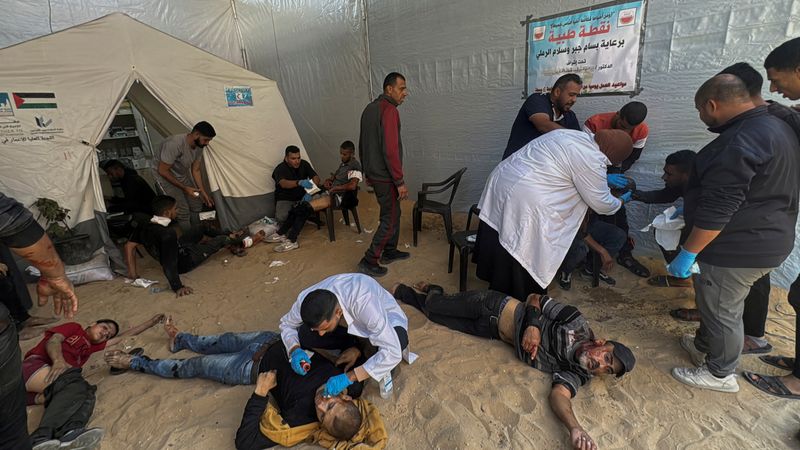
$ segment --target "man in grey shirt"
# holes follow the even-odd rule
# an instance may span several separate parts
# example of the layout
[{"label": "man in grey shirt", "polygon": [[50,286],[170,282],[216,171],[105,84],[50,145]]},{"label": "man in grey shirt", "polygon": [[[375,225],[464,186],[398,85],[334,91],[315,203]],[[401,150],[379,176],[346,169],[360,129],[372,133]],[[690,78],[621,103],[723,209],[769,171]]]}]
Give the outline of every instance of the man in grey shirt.
[{"label": "man in grey shirt", "polygon": [[203,203],[211,208],[214,204],[209,194],[205,191],[201,169],[202,151],[216,135],[214,128],[207,122],[201,121],[194,126],[190,133],[171,136],[164,140],[156,156],[158,163],[155,179],[160,189],[166,194],[176,199],[178,210],[177,220],[184,229],[188,229],[193,225],[199,225],[199,218],[198,214],[202,209]]}]

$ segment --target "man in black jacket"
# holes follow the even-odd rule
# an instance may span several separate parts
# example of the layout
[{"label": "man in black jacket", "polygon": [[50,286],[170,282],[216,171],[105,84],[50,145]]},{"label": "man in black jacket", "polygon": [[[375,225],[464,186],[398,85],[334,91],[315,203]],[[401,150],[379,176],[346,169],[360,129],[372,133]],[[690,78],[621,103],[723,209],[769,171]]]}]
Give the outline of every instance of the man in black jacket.
[{"label": "man in black jacket", "polygon": [[696,259],[700,268],[694,282],[697,303],[701,316],[701,325],[695,337],[686,334],[680,341],[698,368],[674,368],[671,373],[679,381],[697,387],[725,392],[738,392],[739,387],[734,373],[744,342],[742,318],[745,297],[753,283],[783,262],[793,248],[800,190],[800,144],[793,130],[784,122],[768,113],[766,106],[755,106],[744,83],[732,74],[716,75],[703,84],[695,95],[695,104],[701,119],[718,137],[698,152],[690,179],[685,208],[686,229],[690,232],[680,252],[668,267],[670,274],[679,277],[689,277]]},{"label": "man in black jacket", "polygon": [[104,163],[102,167],[111,181],[115,183],[119,183],[123,193],[123,197],[113,197],[109,199],[110,205],[108,209],[109,212],[123,212],[127,214],[140,213],[151,215],[152,213],[151,204],[156,194],[148,183],[134,170],[126,167],[118,160],[112,159]]}]

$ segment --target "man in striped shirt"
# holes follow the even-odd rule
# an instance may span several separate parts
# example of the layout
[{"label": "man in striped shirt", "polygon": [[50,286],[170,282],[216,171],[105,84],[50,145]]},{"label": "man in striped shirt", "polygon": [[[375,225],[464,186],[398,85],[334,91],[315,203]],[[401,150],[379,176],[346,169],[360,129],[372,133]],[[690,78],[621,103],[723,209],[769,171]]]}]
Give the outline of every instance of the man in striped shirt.
[{"label": "man in striped shirt", "polygon": [[432,321],[458,331],[477,336],[501,340],[515,347],[517,358],[535,368],[553,375],[553,382],[549,400],[553,411],[570,432],[570,440],[575,448],[590,450],[597,448],[589,434],[581,427],[572,410],[570,399],[576,395],[578,387],[587,383],[592,377],[612,373],[619,377],[632,370],[635,364],[635,358],[630,349],[621,343],[596,338],[587,321],[576,307],[560,303],[550,297],[532,294],[523,302],[496,291],[470,291],[447,295],[440,286],[418,283],[413,288],[399,283],[392,290],[395,298],[420,310]]}]

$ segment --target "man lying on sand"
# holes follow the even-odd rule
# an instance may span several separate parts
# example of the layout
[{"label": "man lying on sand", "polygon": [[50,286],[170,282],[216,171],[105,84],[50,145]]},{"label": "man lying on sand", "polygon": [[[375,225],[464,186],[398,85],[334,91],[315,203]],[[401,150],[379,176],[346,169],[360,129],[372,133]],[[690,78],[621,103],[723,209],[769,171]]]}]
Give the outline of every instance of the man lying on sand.
[{"label": "man lying on sand", "polygon": [[[231,385],[257,384],[255,391],[247,404],[242,422],[236,436],[236,449],[259,449],[279,445],[262,434],[259,424],[267,405],[267,394],[271,392],[278,403],[283,421],[291,427],[317,422],[334,437],[347,440],[353,436],[361,424],[361,415],[350,396],[358,397],[363,389],[363,383],[356,383],[348,389],[349,394],[324,399],[319,392],[329,377],[343,373],[342,369],[318,354],[311,355],[312,365],[305,377],[295,374],[290,365],[279,334],[271,331],[221,334],[212,336],[200,336],[179,332],[171,315],[164,323],[171,353],[187,349],[203,355],[187,359],[152,359],[144,355],[132,355],[118,350],[106,353],[105,360],[110,366],[120,369],[131,369],[167,378],[203,378]],[[356,357],[351,362],[344,362],[346,371],[360,358],[360,351],[354,347],[345,352]]]},{"label": "man lying on sand", "polygon": [[446,295],[440,286],[417,283],[413,288],[399,283],[392,289],[395,298],[420,310],[432,321],[458,331],[477,336],[501,340],[513,346],[519,359],[539,370],[553,374],[553,384],[549,399],[552,410],[570,432],[570,440],[575,449],[596,450],[597,446],[589,435],[579,424],[572,410],[571,399],[577,392],[578,387],[586,383],[594,376],[612,374],[620,377],[633,369],[636,360],[630,349],[621,343],[596,338],[587,321],[575,307],[559,303],[550,297],[531,294],[525,303],[497,291],[470,291]]}]

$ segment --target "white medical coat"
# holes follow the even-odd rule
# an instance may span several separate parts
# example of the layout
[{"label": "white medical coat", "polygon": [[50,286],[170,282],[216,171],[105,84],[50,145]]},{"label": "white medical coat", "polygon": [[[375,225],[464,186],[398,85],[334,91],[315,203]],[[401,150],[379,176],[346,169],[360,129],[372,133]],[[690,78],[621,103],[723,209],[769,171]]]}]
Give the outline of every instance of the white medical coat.
[{"label": "white medical coat", "polygon": [[519,262],[540,286],[545,287],[551,282],[568,251],[588,208],[599,214],[613,215],[623,203],[612,195],[607,184],[606,171],[611,162],[600,150],[592,136],[582,131],[564,129],[551,131],[530,142],[501,163],[492,172],[480,198],[480,219],[498,232],[500,245]]}]

